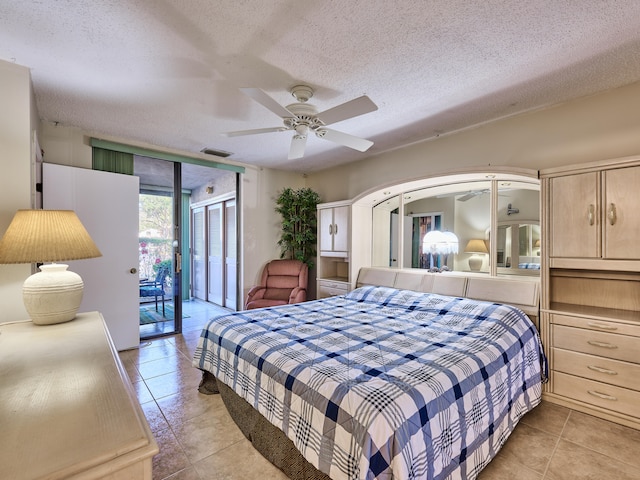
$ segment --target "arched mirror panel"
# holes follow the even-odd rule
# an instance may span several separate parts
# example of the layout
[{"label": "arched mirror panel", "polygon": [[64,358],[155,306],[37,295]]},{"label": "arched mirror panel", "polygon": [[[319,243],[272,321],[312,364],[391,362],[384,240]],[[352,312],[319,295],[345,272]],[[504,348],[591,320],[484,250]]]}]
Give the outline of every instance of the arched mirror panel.
[{"label": "arched mirror panel", "polygon": [[[375,204],[372,208],[372,266],[430,269],[436,271],[450,270],[501,275],[539,275],[540,257],[540,231],[539,222],[540,208],[539,181],[528,178],[524,181],[502,180],[495,175],[481,175],[482,180],[447,183],[448,177],[443,177],[440,184],[401,192]],[[495,216],[495,234],[492,236],[492,220]],[[491,243],[492,238],[497,239],[493,250]]]}]

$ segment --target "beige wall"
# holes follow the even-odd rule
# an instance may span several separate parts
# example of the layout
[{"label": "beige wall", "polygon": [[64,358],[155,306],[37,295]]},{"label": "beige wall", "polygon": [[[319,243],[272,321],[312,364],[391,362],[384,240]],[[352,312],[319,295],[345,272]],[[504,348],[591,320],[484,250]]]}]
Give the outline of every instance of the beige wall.
[{"label": "beige wall", "polygon": [[375,187],[440,174],[447,171],[468,167],[506,166],[539,170],[543,168],[640,154],[640,83],[552,107],[504,119],[379,155],[342,167],[337,167],[309,175],[308,186],[319,192],[325,202],[351,199]]},{"label": "beige wall", "polygon": [[[33,200],[32,177],[32,133],[37,127],[37,118],[32,115],[35,109],[29,69],[11,63],[0,61],[0,142],[0,218],[0,232],[4,233],[17,210],[31,208]],[[0,265],[0,297],[2,304],[0,311],[0,323],[28,318],[22,299],[22,284],[31,273],[31,265]]]}]

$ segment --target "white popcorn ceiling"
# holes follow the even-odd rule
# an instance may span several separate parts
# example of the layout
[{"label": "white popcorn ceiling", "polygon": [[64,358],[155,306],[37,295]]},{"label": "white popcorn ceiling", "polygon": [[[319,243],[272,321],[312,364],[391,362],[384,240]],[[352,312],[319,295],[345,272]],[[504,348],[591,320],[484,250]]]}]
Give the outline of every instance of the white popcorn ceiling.
[{"label": "white popcorn ceiling", "polygon": [[[230,0],[101,0],[97,2],[75,0],[0,0],[0,59],[30,67],[40,118],[106,135],[196,153],[205,147],[233,152],[229,160],[273,168],[310,172],[358,159],[447,132],[639,81],[640,75],[640,1],[554,0],[423,0],[403,1],[373,0]],[[284,106],[294,102],[288,88],[304,82],[317,90],[310,102],[321,111],[366,93],[379,107],[378,111],[332,125],[335,129],[376,142],[364,154],[310,135],[304,159],[287,161],[291,131],[227,139],[221,132],[279,126],[281,119],[240,92],[238,87],[260,87]]]}]

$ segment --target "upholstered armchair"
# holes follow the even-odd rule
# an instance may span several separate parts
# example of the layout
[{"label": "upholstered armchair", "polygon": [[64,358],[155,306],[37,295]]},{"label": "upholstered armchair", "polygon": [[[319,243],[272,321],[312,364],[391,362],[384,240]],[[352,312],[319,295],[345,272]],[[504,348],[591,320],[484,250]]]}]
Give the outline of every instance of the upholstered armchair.
[{"label": "upholstered armchair", "polygon": [[248,293],[245,305],[245,309],[251,309],[296,303],[302,302],[306,301],[306,292],[308,280],[308,266],[304,263],[298,260],[271,260],[264,268],[261,277],[260,284],[252,287]]}]

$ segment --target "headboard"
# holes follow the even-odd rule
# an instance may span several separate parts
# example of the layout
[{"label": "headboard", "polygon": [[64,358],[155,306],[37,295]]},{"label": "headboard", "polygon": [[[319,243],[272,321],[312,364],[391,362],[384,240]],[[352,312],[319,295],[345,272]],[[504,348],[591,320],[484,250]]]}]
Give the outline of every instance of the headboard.
[{"label": "headboard", "polygon": [[460,297],[464,297],[512,305],[519,308],[531,318],[538,327],[540,287],[540,282],[538,278],[528,277],[492,277],[481,274],[465,274],[457,272],[434,273],[415,269],[395,269],[380,267],[362,267],[359,272],[356,286],[375,285]]}]

